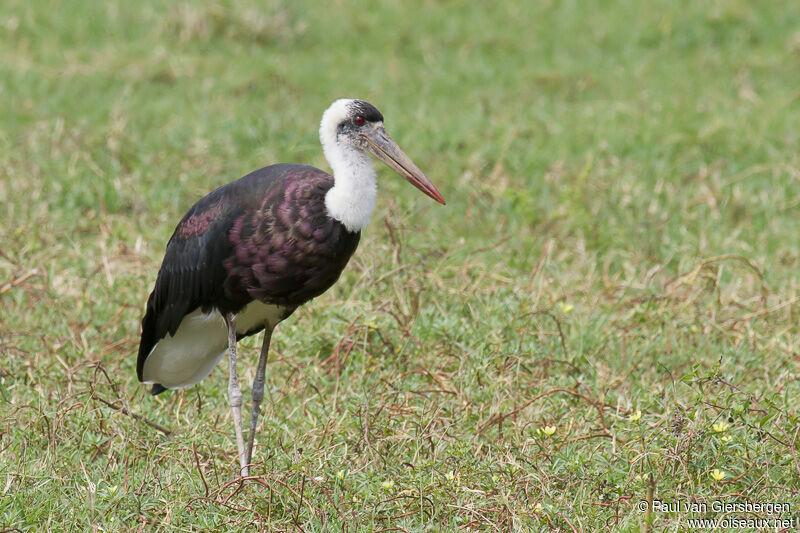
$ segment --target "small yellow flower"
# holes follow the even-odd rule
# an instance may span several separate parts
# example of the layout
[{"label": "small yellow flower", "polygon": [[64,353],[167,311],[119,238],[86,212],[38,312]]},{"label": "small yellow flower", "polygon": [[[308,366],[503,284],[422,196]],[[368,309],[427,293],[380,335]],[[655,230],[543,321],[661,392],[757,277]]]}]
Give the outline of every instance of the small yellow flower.
[{"label": "small yellow flower", "polygon": [[393,488],[394,484],[394,480],[390,479],[385,481],[380,485],[386,490],[390,490]]},{"label": "small yellow flower", "polygon": [[718,422],[714,424],[713,423],[712,428],[715,432],[720,433],[724,432],[731,426],[727,423],[723,422]]},{"label": "small yellow flower", "polygon": [[345,478],[346,472],[343,468],[342,470],[337,471],[336,476],[336,477],[338,480],[342,480]]},{"label": "small yellow flower", "polygon": [[556,427],[548,425],[543,428],[543,433],[548,436],[552,436],[556,431]]},{"label": "small yellow flower", "polygon": [[570,312],[575,308],[572,304],[569,304],[561,302],[559,305],[561,312],[566,314]]},{"label": "small yellow flower", "polygon": [[491,476],[492,482],[497,483],[499,479],[499,476],[496,474],[494,474]]},{"label": "small yellow flower", "polygon": [[642,414],[640,410],[637,409],[636,411],[628,416],[629,420],[630,421],[635,422],[639,420],[640,420]]},{"label": "small yellow flower", "polygon": [[728,435],[727,435],[720,437],[720,439],[723,442],[727,442],[731,440],[731,437]]},{"label": "small yellow flower", "polygon": [[544,509],[540,502],[537,502],[535,506],[534,505],[534,510],[537,514],[541,514],[544,510]]},{"label": "small yellow flower", "polygon": [[451,482],[454,480],[455,476],[454,472],[451,470],[445,474],[445,478],[449,481]]},{"label": "small yellow flower", "polygon": [[711,473],[711,477],[716,481],[720,481],[724,479],[726,477],[726,473],[725,472],[718,469],[714,469]]}]

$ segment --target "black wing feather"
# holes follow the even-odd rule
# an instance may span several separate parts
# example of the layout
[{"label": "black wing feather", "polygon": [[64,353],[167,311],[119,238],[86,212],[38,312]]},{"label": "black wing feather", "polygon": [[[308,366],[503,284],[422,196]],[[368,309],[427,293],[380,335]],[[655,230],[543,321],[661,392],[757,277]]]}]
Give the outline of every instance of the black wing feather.
[{"label": "black wing feather", "polygon": [[[141,381],[145,360],[156,343],[168,334],[174,335],[185,315],[197,309],[218,305],[227,274],[223,265],[224,259],[232,253],[232,247],[227,237],[237,213],[226,206],[226,186],[218,189],[201,200],[190,209],[178,225],[167,245],[165,256],[158,274],[155,286],[149,297],[146,312],[142,322],[142,333],[137,362],[137,374]],[[203,223],[203,217],[210,218],[215,211],[220,211],[208,223],[207,230],[198,233],[197,226]],[[186,225],[198,220],[193,234]]]}]

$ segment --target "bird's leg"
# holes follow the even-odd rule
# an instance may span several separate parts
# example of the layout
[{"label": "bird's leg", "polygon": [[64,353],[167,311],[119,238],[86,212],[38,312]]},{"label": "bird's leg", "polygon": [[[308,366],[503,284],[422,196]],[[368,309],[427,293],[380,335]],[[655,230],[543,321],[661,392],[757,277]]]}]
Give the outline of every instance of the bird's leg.
[{"label": "bird's leg", "polygon": [[228,330],[229,358],[229,400],[234,420],[238,452],[240,463],[242,476],[247,476],[249,473],[247,466],[248,462],[245,456],[245,451],[242,424],[241,408],[242,404],[242,394],[238,382],[236,366],[236,332],[232,313],[228,314],[225,320]]},{"label": "bird's leg", "polygon": [[260,413],[260,406],[264,397],[265,375],[265,369],[268,357],[268,353],[272,330],[268,326],[265,330],[263,342],[261,351],[252,388],[252,411],[250,421],[250,431],[247,446],[246,454],[247,464],[251,462],[258,417]]}]

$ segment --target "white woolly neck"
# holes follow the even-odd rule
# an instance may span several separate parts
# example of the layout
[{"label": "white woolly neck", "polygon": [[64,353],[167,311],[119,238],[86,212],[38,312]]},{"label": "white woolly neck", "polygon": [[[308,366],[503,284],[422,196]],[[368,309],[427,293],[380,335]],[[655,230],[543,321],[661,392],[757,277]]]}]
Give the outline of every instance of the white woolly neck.
[{"label": "white woolly neck", "polygon": [[339,139],[337,129],[339,124],[349,116],[353,100],[341,99],[334,102],[323,114],[319,132],[324,154],[333,171],[334,185],[326,194],[325,201],[328,215],[340,222],[351,232],[358,232],[368,224],[374,207],[377,189],[375,171],[368,155],[351,145]]}]

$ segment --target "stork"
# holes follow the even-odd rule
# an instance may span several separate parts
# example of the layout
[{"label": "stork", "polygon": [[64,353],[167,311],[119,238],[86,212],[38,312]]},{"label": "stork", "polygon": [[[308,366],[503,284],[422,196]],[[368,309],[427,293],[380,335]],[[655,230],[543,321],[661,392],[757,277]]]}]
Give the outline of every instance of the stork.
[{"label": "stork", "polygon": [[[278,164],[259,169],[206,195],[189,209],[176,228],[167,245],[165,255],[146,306],[137,363],[138,380],[152,386],[151,395],[194,385],[209,375],[228,349],[229,358],[228,396],[234,422],[241,475],[248,476],[259,413],[264,394],[266,364],[273,329],[301,305],[318,296],[334,284],[358,245],[361,230],[367,225],[376,202],[376,175],[368,154],[373,155],[437,202],[446,203],[434,185],[387,134],[381,114],[373,105],[358,99],[339,99],[323,113],[318,135],[333,175],[313,167],[297,164]],[[252,387],[252,410],[246,447],[242,424],[242,396],[237,375],[236,341],[264,330],[264,337]]]}]

